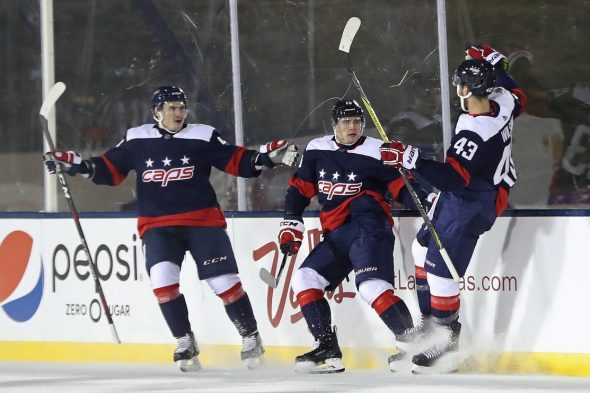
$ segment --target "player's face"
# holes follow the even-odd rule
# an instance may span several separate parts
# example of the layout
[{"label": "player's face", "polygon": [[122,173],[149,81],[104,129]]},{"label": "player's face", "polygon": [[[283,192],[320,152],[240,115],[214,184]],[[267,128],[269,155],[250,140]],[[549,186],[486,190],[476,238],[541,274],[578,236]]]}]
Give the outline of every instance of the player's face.
[{"label": "player's face", "polygon": [[363,123],[360,117],[344,117],[339,119],[334,127],[335,135],[337,142],[346,145],[351,145],[357,142],[362,134],[363,128]]},{"label": "player's face", "polygon": [[179,131],[182,127],[187,116],[187,109],[184,102],[178,101],[173,102],[165,102],[161,110],[157,110],[156,114],[162,121],[162,125],[167,129],[171,131]]}]

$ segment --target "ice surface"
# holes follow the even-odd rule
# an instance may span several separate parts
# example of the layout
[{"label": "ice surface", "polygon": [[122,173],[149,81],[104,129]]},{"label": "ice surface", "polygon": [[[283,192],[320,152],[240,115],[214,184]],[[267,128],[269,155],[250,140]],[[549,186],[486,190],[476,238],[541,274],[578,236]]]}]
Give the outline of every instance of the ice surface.
[{"label": "ice surface", "polygon": [[500,392],[504,393],[523,392],[590,392],[590,378],[524,375],[460,374],[433,376],[416,376],[404,373],[394,374],[385,369],[375,370],[356,370],[330,375],[297,375],[290,366],[270,366],[253,371],[233,368],[206,368],[196,373],[182,373],[173,365],[147,365],[76,363],[0,363],[0,392],[92,393],[99,392],[218,392],[254,392],[258,393],[279,392],[303,393],[308,392],[340,392],[369,393],[402,392],[406,393],[423,392],[449,393],[454,392]]}]

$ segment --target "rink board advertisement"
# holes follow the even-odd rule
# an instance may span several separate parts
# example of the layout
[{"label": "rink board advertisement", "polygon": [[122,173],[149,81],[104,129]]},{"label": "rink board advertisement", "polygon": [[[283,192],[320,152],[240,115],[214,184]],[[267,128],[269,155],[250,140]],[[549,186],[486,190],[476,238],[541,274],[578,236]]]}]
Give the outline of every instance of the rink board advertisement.
[{"label": "rink board advertisement", "polygon": [[[501,217],[490,232],[484,235],[461,285],[461,320],[463,324],[461,346],[476,352],[521,353],[540,357],[551,353],[583,360],[588,371],[590,345],[586,331],[589,321],[579,300],[586,298],[580,278],[590,276],[590,264],[581,248],[590,238],[590,225],[586,217]],[[1,219],[0,231],[0,360],[9,360],[11,345],[31,342],[70,345],[74,343],[102,345],[113,341],[85,254],[71,218]],[[250,297],[267,352],[309,347],[312,341],[290,286],[292,274],[322,237],[318,218],[305,218],[306,236],[298,256],[289,257],[277,289],[268,288],[259,278],[259,268],[265,268],[275,274],[282,258],[276,240],[279,217],[229,217],[227,231],[233,244],[244,288]],[[136,220],[132,218],[88,218],[81,221],[121,342],[136,346],[165,344],[168,352],[174,342],[161,315],[146,272],[141,242],[136,232]],[[348,280],[327,296],[338,330],[340,345],[348,351],[372,349],[385,353],[395,345],[394,337],[371,308],[357,296],[352,272]],[[214,295],[205,281],[199,281],[192,257],[187,253],[181,274],[181,289],[187,301],[192,325],[200,345],[239,348],[241,339],[225,313],[221,300]],[[396,293],[406,301],[416,320],[419,314],[416,298],[411,243],[421,222],[419,218],[396,217],[395,234]],[[42,356],[29,360],[43,360]]]}]

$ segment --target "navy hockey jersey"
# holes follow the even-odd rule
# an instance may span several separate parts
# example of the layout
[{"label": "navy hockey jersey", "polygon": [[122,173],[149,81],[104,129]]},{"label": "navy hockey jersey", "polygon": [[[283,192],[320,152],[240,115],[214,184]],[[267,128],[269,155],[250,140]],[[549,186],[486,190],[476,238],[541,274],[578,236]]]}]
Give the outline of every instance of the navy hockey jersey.
[{"label": "navy hockey jersey", "polygon": [[394,223],[390,212],[391,206],[385,198],[387,190],[394,199],[399,199],[410,207],[412,202],[400,174],[383,165],[381,161],[379,148],[383,142],[374,138],[362,136],[357,143],[350,147],[343,146],[336,143],[334,136],[327,136],[313,139],[307,146],[300,166],[289,182],[290,187],[287,193],[285,205],[286,214],[301,215],[310,202],[311,198],[317,195],[318,201],[321,206],[320,219],[324,231],[334,230],[343,224],[352,213],[368,211],[376,211],[387,215],[389,222]]},{"label": "navy hockey jersey", "polygon": [[[507,206],[507,190],[515,184],[517,176],[512,156],[512,134],[514,119],[521,111],[520,97],[501,87],[496,87],[489,96],[491,112],[479,115],[461,114],[457,121],[455,132],[447,152],[446,164],[438,163],[431,161],[420,161],[417,172],[441,190],[476,199],[496,199],[498,214]],[[461,182],[451,181],[444,165],[450,165],[459,175]]]},{"label": "navy hockey jersey", "polygon": [[110,149],[100,156],[92,158],[95,168],[93,183],[117,186],[133,169],[137,175],[136,183],[138,214],[138,230],[141,237],[148,228],[166,226],[226,226],[225,218],[209,179],[212,166],[233,176],[254,177],[259,175],[260,171],[255,169],[251,159],[256,152],[239,146],[231,145],[224,141],[213,127],[200,124],[189,124],[174,135],[161,130],[151,123],[128,129],[123,140],[115,147]]}]

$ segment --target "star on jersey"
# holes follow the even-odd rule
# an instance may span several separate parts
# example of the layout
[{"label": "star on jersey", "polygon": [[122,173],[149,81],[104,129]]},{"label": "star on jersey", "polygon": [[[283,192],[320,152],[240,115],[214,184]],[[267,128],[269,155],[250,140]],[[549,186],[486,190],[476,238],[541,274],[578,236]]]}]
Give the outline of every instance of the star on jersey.
[{"label": "star on jersey", "polygon": [[323,179],[326,173],[324,169],[322,168],[319,172],[319,178]]},{"label": "star on jersey", "polygon": [[182,164],[187,165],[189,162],[189,158],[185,157],[187,156],[185,155],[181,158]]},{"label": "star on jersey", "polygon": [[355,180],[357,176],[357,175],[352,172],[351,173],[347,175],[349,181],[355,181]]},{"label": "star on jersey", "polygon": [[171,164],[171,160],[167,157],[163,160],[162,161],[164,166],[170,166]]},{"label": "star on jersey", "polygon": [[338,180],[340,176],[339,172],[335,171],[337,172],[333,173],[332,178],[332,180]]},{"label": "star on jersey", "polygon": [[147,161],[145,161],[146,165],[146,167],[153,167],[153,165],[154,161],[150,160],[152,159],[150,158],[149,157]]}]

